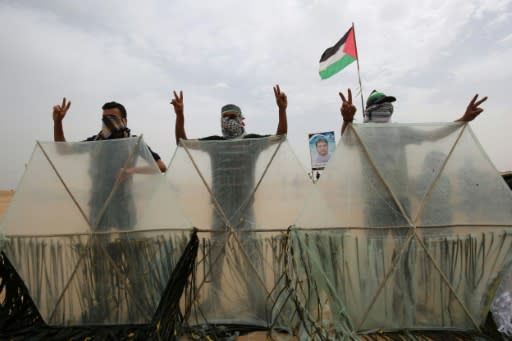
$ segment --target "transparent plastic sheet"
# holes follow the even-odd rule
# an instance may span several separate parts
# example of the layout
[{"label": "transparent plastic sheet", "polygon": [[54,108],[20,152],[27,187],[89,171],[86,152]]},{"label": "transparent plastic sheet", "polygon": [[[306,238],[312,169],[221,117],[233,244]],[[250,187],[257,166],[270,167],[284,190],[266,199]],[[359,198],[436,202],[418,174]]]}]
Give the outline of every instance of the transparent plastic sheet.
[{"label": "transparent plastic sheet", "polygon": [[292,234],[289,268],[288,272],[299,311],[304,311],[303,326],[310,334],[321,336],[348,335],[379,330],[384,331],[436,329],[475,330],[484,323],[494,293],[506,267],[510,263],[512,255],[512,236],[501,229],[482,228],[478,234],[473,229],[460,228],[421,232],[420,237],[427,251],[407,229],[327,230],[316,231],[294,230]]},{"label": "transparent plastic sheet", "polygon": [[283,292],[286,288],[283,264],[286,238],[286,232],[241,231],[237,232],[218,231],[210,233],[206,232],[200,233],[201,241],[194,278],[184,298],[186,305],[183,310],[187,325],[193,330],[203,325],[237,325],[256,330],[274,328],[291,331],[298,322],[295,306]]},{"label": "transparent plastic sheet", "polygon": [[[362,323],[368,320],[368,314],[377,309],[380,315],[378,325],[382,327],[382,320],[400,325],[400,311],[393,309],[397,304],[401,307],[407,307],[406,302],[411,300],[412,293],[406,294],[408,282],[412,275],[399,270],[403,264],[409,264],[408,257],[414,248],[409,246],[411,240],[408,228],[402,229],[339,229],[310,231],[298,229],[292,231],[290,244],[292,249],[288,254],[291,258],[287,264],[292,268],[288,272],[293,279],[291,286],[297,298],[298,305],[297,310],[304,311],[305,316],[302,320],[309,333],[319,333],[318,338],[324,333],[338,335],[355,335]],[[388,277],[395,272],[401,274],[393,280],[395,288],[385,289],[386,282],[392,280]],[[384,302],[377,302],[378,297],[385,297]]]},{"label": "transparent plastic sheet", "polygon": [[331,158],[322,176],[315,187],[305,199],[305,204],[295,222],[296,226],[311,228],[336,227],[386,227],[411,226],[403,215],[377,169],[368,156],[361,142],[353,129],[349,129],[338,144],[335,153]]},{"label": "transparent plastic sheet", "polygon": [[167,340],[174,339],[182,321],[179,309],[179,300],[188,279],[192,272],[198,249],[198,241],[197,234],[193,232],[183,252],[176,263],[162,293],[158,306],[149,323],[137,323],[91,324],[62,325],[52,326],[48,325],[41,316],[30,295],[23,281],[3,251],[0,255],[0,281],[1,285],[0,324],[0,338],[12,340],[45,340],[80,339],[123,340],[127,339],[134,340]]},{"label": "transparent plastic sheet", "polygon": [[25,283],[34,302],[44,320],[50,325],[59,326],[96,324],[149,323],[155,312],[170,275],[190,237],[190,231],[161,231],[159,232],[128,232],[121,234],[105,234],[96,237],[94,242],[90,244],[88,235],[81,235],[54,237],[11,237],[4,250]]},{"label": "transparent plastic sheet", "polygon": [[[162,176],[141,137],[91,142],[41,142],[37,144],[24,176],[18,187],[9,209],[1,225],[5,235],[49,235],[83,233],[91,231],[122,231],[148,229],[157,227],[176,228],[190,227],[191,225],[174,203],[175,199],[171,188],[167,187],[165,199],[169,206],[166,210],[165,223],[150,211],[163,211],[159,206],[155,207],[155,192],[162,187]],[[127,169],[136,170],[134,175],[122,171]]]},{"label": "transparent plastic sheet", "polygon": [[[90,142],[68,143],[47,143],[41,144],[65,183],[84,212],[88,215],[90,224],[95,231],[122,230],[133,230],[137,225],[140,213],[144,211],[148,203],[160,182],[161,174],[149,150],[145,145],[141,137],[108,140],[94,143]],[[137,169],[136,174],[127,174],[122,170]]]},{"label": "transparent plastic sheet", "polygon": [[508,187],[489,160],[468,127],[461,136],[443,170],[442,174],[435,183],[429,198],[425,198],[425,208],[417,222],[417,226],[462,225],[512,225],[512,192]]},{"label": "transparent plastic sheet", "polygon": [[57,325],[75,324],[142,323],[151,318],[174,262],[186,240],[183,236],[192,232],[191,224],[179,209],[172,187],[167,186],[152,156],[141,137],[102,141],[69,143],[38,142],[26,171],[2,224],[7,240],[3,248],[24,281],[36,305],[46,322]]},{"label": "transparent plastic sheet", "polygon": [[178,200],[176,189],[169,180],[169,178],[165,175],[158,174],[158,175],[146,178],[146,181],[157,187],[149,199],[146,203],[144,209],[141,210],[135,223],[134,229],[139,230],[168,229],[183,229],[192,228],[192,222],[182,209]]},{"label": "transparent plastic sheet", "polygon": [[[130,181],[134,203],[120,207],[105,205],[105,211],[122,212],[128,207],[135,215],[131,222],[99,225],[104,232],[91,236],[88,222],[103,222],[99,214],[93,214],[90,201],[94,178],[88,171],[92,164],[90,156],[104,148],[101,141],[88,152],[68,154],[41,143],[36,151],[13,202],[15,207],[7,214],[7,230],[12,243],[6,249],[13,262],[30,281],[30,291],[36,292],[37,303],[51,323],[115,323],[147,321],[157,299],[156,286],[169,262],[163,260],[178,251],[192,224],[203,229],[201,247],[193,276],[181,303],[187,325],[216,328],[217,323],[243,324],[253,328],[272,328],[291,331],[303,340],[330,338],[336,340],[353,339],[354,335],[380,328],[399,330],[406,328],[476,328],[485,315],[507,262],[512,205],[510,193],[501,190],[497,174],[467,126],[434,124],[430,125],[361,125],[347,131],[318,184],[312,187],[285,140],[273,138],[238,141],[186,141],[185,147],[178,148],[166,176],[159,174],[146,148],[136,152],[136,167],[152,171],[147,174],[135,174]],[[379,137],[391,135],[400,139],[387,138],[408,169],[394,174],[390,163],[372,149],[379,148]],[[94,313],[98,293],[108,297],[103,306],[110,311],[105,316]],[[298,232],[293,231],[291,241],[283,236],[291,222],[297,222]],[[409,130],[419,131],[428,141],[418,141]],[[127,139],[130,148],[121,150],[137,150],[137,139]],[[160,245],[155,239],[160,232],[165,236]],[[470,280],[475,294],[471,295],[466,279]],[[495,206],[486,215],[484,204]],[[142,279],[133,277],[133,272],[144,274]],[[471,198],[483,206],[470,205]],[[415,222],[417,226],[414,235],[410,234]],[[105,278],[99,285],[94,278]],[[16,219],[24,223],[17,229]]]},{"label": "transparent plastic sheet", "polygon": [[366,124],[363,126],[355,124],[354,128],[372,163],[382,176],[384,182],[394,194],[408,216],[413,219],[417,215],[421,203],[431,184],[442,170],[442,167],[464,126],[460,124],[387,124],[383,130],[380,124]]},{"label": "transparent plastic sheet", "polygon": [[[426,249],[418,248],[417,256],[417,263],[423,272],[418,274],[418,292],[416,304],[422,307],[422,315],[415,320],[418,327],[435,325],[442,326],[466,326],[465,329],[470,329],[475,324],[483,326],[499,284],[512,260],[512,231],[499,227],[486,226],[482,227],[469,227],[459,226],[452,228],[425,228],[417,230],[417,234]],[[437,272],[437,266],[444,276],[440,281],[430,274]]]},{"label": "transparent plastic sheet", "polygon": [[1,222],[1,229],[6,236],[17,235],[58,234],[74,234],[87,233],[90,229],[87,216],[82,215],[79,208],[72,200],[45,156],[40,146],[36,145],[23,177],[18,186],[7,211]]},{"label": "transparent plastic sheet", "polygon": [[[377,125],[355,125],[345,133],[323,175],[297,219],[298,234],[310,234],[299,239],[292,254],[297,258],[297,247],[302,253],[303,270],[313,280],[305,279],[296,281],[303,284],[297,302],[313,302],[310,319],[302,319],[308,332],[317,331],[317,335],[343,335],[343,331],[336,331],[334,326],[344,326],[352,332],[365,333],[373,330],[436,329],[478,330],[484,322],[497,286],[509,261],[512,226],[512,208],[511,193],[481,148],[468,125],[448,124],[401,125],[397,124]],[[387,272],[385,281],[375,275],[375,266],[361,266],[362,271],[373,279],[352,283],[357,276],[348,273],[348,278],[340,276],[348,265],[365,263],[352,248],[360,245],[354,240],[346,243],[340,241],[355,233],[371,236],[362,246],[370,248],[375,260],[383,262],[388,270],[395,259],[395,270]],[[392,258],[377,254],[386,240],[370,242],[382,233],[396,234],[390,242],[395,245]],[[378,295],[352,293],[346,294],[347,288],[367,288],[370,283],[379,283]],[[337,309],[334,314],[338,319],[326,319],[320,307],[324,298],[330,310]],[[338,238],[337,242],[322,241],[316,252],[312,239]],[[412,237],[402,249],[403,234],[399,233],[401,227]],[[336,258],[352,251],[352,260]],[[370,296],[375,298],[367,309],[363,303]],[[311,287],[323,294],[318,296],[311,296]],[[399,261],[395,252],[401,248],[403,253]],[[330,252],[332,245],[340,250]],[[358,298],[350,304],[352,297]],[[331,328],[323,329],[327,323]],[[331,273],[339,274],[336,279]]]},{"label": "transparent plastic sheet", "polygon": [[285,229],[293,223],[303,204],[303,200],[312,186],[285,138],[273,136],[272,137],[237,140],[213,141],[187,140],[181,142],[182,146],[177,149],[167,175],[171,184],[177,191],[181,207],[192,220],[193,225],[202,229],[221,229],[227,227],[235,229]]},{"label": "transparent plastic sheet", "polygon": [[186,301],[189,305],[186,311],[187,324],[197,332],[196,326],[213,325],[242,325],[246,328],[270,328],[277,327],[291,330],[292,320],[296,317],[288,300],[278,294],[285,286],[281,262],[284,251],[280,248],[282,232],[292,223],[303,205],[303,197],[309,193],[312,185],[284,137],[274,137],[223,141],[204,141],[192,140],[182,141],[182,147],[177,149],[170,166],[168,178],[177,192],[181,206],[195,225],[209,232],[205,232],[194,279],[194,284]]}]

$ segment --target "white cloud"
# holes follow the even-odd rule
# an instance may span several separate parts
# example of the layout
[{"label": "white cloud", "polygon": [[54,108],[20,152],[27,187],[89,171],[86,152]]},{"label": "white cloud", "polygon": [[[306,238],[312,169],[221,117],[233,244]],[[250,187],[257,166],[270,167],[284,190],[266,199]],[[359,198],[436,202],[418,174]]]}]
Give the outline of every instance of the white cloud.
[{"label": "white cloud", "polygon": [[482,82],[482,74],[485,74],[485,82],[508,82],[512,77],[512,68],[506,66],[512,59],[512,46],[507,49],[495,51],[491,51],[483,58],[474,58],[470,56],[463,62],[452,70],[456,76],[456,81],[462,83],[477,83]]},{"label": "white cloud", "polygon": [[511,33],[504,38],[500,40],[500,44],[501,43],[505,45],[510,46],[508,45],[512,40],[512,33]]},{"label": "white cloud", "polygon": [[[174,115],[169,104],[172,90],[184,90],[186,102],[186,128],[189,136],[196,137],[218,133],[218,109],[227,102],[239,103],[247,115],[248,127],[251,132],[271,133],[276,129],[277,113],[271,86],[278,84],[289,95],[289,139],[303,163],[308,164],[306,136],[311,131],[339,130],[340,120],[338,91],[358,87],[356,63],[331,79],[320,82],[318,74],[318,60],[324,49],[334,44],[355,21],[364,94],[375,88],[397,96],[396,120],[402,122],[451,120],[455,114],[441,114],[443,110],[457,114],[476,90],[490,95],[488,107],[500,115],[509,107],[501,89],[511,81],[512,76],[507,64],[510,59],[510,34],[506,19],[510,14],[510,1],[402,1],[389,0],[377,3],[368,0],[343,2],[327,0],[303,1],[298,0],[246,2],[223,0],[213,2],[157,0],[137,3],[116,0],[107,2],[97,0],[76,4],[65,0],[0,2],[2,53],[0,57],[1,144],[10,146],[16,140],[16,153],[8,148],[1,151],[0,157],[9,158],[8,175],[0,178],[0,188],[14,188],[36,139],[52,139],[51,107],[64,95],[72,99],[73,106],[65,122],[66,134],[71,141],[94,134],[99,128],[99,109],[106,100],[118,100],[128,107],[130,124],[135,132],[144,132],[146,141],[168,161],[175,141],[172,135]],[[505,123],[495,129],[486,143],[495,148],[494,139],[508,135],[504,127],[511,124],[509,116],[504,116]],[[501,161],[501,168],[512,168],[511,161]],[[476,121],[475,130],[489,123]],[[481,29],[473,23],[490,23]],[[360,108],[360,97],[354,99]],[[471,51],[473,44],[480,49]]]},{"label": "white cloud", "polygon": [[507,9],[510,10],[510,6],[511,4],[510,0],[484,0],[478,2],[478,6],[475,12],[475,18],[480,19],[484,17],[485,15],[489,15],[498,14],[498,17],[501,21],[501,14],[507,11]]}]

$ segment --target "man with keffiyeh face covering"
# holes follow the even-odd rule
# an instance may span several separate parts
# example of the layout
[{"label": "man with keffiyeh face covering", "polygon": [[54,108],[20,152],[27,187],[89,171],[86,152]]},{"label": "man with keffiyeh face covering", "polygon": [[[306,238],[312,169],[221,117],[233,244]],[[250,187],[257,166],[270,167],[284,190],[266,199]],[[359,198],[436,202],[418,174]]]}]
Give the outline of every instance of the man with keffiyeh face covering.
[{"label": "man with keffiyeh face covering", "polygon": [[[375,154],[389,165],[389,169],[395,169],[394,173],[397,183],[408,178],[407,163],[407,155],[406,148],[395,149],[389,148],[389,145],[400,145],[400,143],[394,143],[400,140],[400,134],[407,134],[409,144],[420,144],[426,141],[434,141],[442,138],[450,134],[453,129],[449,126],[445,126],[436,130],[426,133],[422,130],[411,127],[401,127],[400,132],[397,130],[388,130],[384,143],[376,146],[374,150]],[[378,124],[391,122],[391,118],[394,110],[392,103],[396,101],[395,97],[386,95],[382,92],[373,90],[367,100],[366,109],[363,114],[364,123],[373,124]],[[348,89],[347,98],[342,92],[338,92],[343,104],[340,109],[343,120],[341,131],[342,136],[346,129],[353,121],[356,112],[356,108],[352,102],[352,94],[350,89]],[[469,122],[475,119],[484,110],[479,106],[488,99],[485,97],[478,101],[478,93],[472,99],[467,106],[464,114],[455,122]],[[372,206],[372,210],[382,209],[381,213],[373,215],[374,216],[389,214],[390,210],[384,207],[380,208]],[[405,210],[408,211],[410,207],[408,200],[404,198],[402,204]]]},{"label": "man with keffiyeh face covering", "polygon": [[391,122],[391,116],[393,113],[393,106],[392,102],[396,102],[396,98],[392,96],[386,96],[384,93],[373,90],[367,100],[366,109],[364,113],[364,122],[384,123]]},{"label": "man with keffiyeh face covering", "polygon": [[[240,203],[250,194],[254,184],[254,168],[259,155],[259,151],[253,150],[250,154],[245,147],[251,143],[250,139],[269,137],[271,135],[247,134],[245,127],[245,118],[240,107],[234,104],[225,104],[220,111],[220,119],[222,136],[214,135],[196,140],[201,149],[209,153],[212,165],[213,179],[212,189],[217,199],[222,202],[226,214],[229,218],[234,214]],[[172,103],[176,116],[175,130],[176,142],[179,146],[180,140],[187,140],[184,125],[184,105],[183,94],[180,90],[179,96],[175,91]],[[287,119],[286,115],[287,101],[286,94],[276,85],[273,90],[278,107],[279,117],[276,135],[283,135],[287,133]],[[218,144],[212,143],[199,143],[199,141],[221,141],[223,140],[247,140],[247,142]],[[236,190],[229,190],[221,184],[227,181],[231,184],[237,183]],[[214,225],[218,228],[222,225],[222,221],[215,221]],[[234,154],[238,155],[233,160],[229,161]],[[209,151],[203,149],[209,147]]]},{"label": "man with keffiyeh face covering", "polygon": [[[408,144],[420,144],[426,141],[435,141],[449,135],[453,130],[451,126],[444,126],[440,128],[426,132],[422,130],[406,126],[396,130],[388,130],[383,143],[378,145],[373,149],[375,154],[386,162],[381,167],[389,166],[389,169],[393,169],[394,181],[400,184],[403,188],[407,188],[407,183],[400,183],[404,180],[408,178],[407,161],[407,152],[403,143],[400,143],[402,134],[407,137]],[[373,90],[367,100],[366,109],[363,115],[364,123],[375,124],[387,123],[391,121],[391,117],[393,113],[393,103],[397,99],[392,96],[388,96],[381,92]],[[342,135],[353,120],[356,112],[356,108],[352,103],[352,94],[350,89],[348,89],[348,95],[346,98],[343,93],[339,93],[342,101],[342,105],[340,109],[343,119],[341,130]],[[484,110],[479,106],[488,99],[485,97],[478,101],[478,93],[472,99],[467,106],[463,115],[454,122],[469,122],[475,119]],[[381,213],[372,215],[376,217],[380,215],[390,214],[390,210],[384,207],[380,208],[372,207],[372,210],[382,209]],[[407,198],[403,198],[402,206],[408,212],[410,208],[410,204]],[[391,145],[402,145],[402,147],[393,149],[388,147]]]},{"label": "man with keffiyeh face covering", "polygon": [[[410,188],[412,183],[422,184],[421,179],[411,182],[408,166],[408,158],[414,157],[414,148],[410,149],[406,146],[413,144],[419,145],[427,141],[436,141],[445,137],[453,132],[453,125],[447,125],[436,129],[427,131],[408,126],[392,127],[381,132],[380,139],[372,145],[372,154],[378,157],[380,164],[379,168],[385,176],[381,181],[392,184],[389,188],[400,188],[392,197],[390,190],[381,196],[379,201],[372,200],[374,194],[369,194],[366,207],[363,207],[365,219],[365,226],[371,227],[394,226],[401,226],[404,214],[413,217],[413,211],[409,196],[403,193],[415,192],[418,188]],[[398,262],[403,277],[396,277],[393,287],[392,301],[393,309],[406,325],[414,325],[417,294],[414,283],[415,259],[415,243],[409,243]],[[366,108],[363,114],[364,124],[380,124],[390,122],[393,111],[393,103],[396,98],[374,90],[367,99]],[[338,93],[342,101],[342,105],[340,109],[343,120],[341,131],[342,135],[352,123],[357,109],[352,102],[352,94],[349,88],[346,98],[342,92]],[[383,254],[385,249],[385,241],[386,235],[390,236],[392,240],[400,240],[400,229],[382,229],[383,233],[377,239],[368,234],[369,249],[373,250],[376,254]],[[479,100],[476,94],[466,107],[466,112],[455,122],[471,122],[484,110],[478,106],[487,100],[487,96]],[[432,167],[443,164],[447,157],[442,150],[433,150],[428,157],[438,160],[428,160],[423,166],[422,175],[426,177],[432,175]],[[362,192],[371,193],[375,192],[372,177],[368,175],[368,181],[364,182]],[[438,179],[438,186],[444,186],[443,191],[449,191],[449,186],[442,177]],[[437,214],[447,220],[451,217],[448,207],[446,212],[439,210]],[[347,146],[351,145],[350,138],[346,139],[339,141]],[[368,271],[381,271],[379,267],[375,266]]]},{"label": "man with keffiyeh face covering", "polygon": [[[174,91],[172,103],[176,115],[175,134],[177,145],[207,153],[210,160],[211,178],[211,203],[213,207],[209,227],[214,231],[207,259],[214,259],[215,263],[209,269],[207,278],[208,288],[205,298],[200,304],[201,315],[206,319],[215,317],[216,309],[222,309],[221,305],[224,288],[222,284],[222,271],[225,260],[224,256],[227,231],[236,231],[239,239],[252,264],[246,264],[247,260],[243,256],[238,260],[241,264],[238,268],[252,271],[263,272],[262,253],[255,234],[249,231],[259,228],[254,217],[254,192],[256,184],[255,176],[258,158],[262,152],[272,145],[279,142],[282,137],[276,138],[269,135],[247,134],[245,123],[245,117],[241,108],[234,104],[225,104],[220,111],[220,121],[222,136],[215,135],[200,139],[187,141],[184,125],[184,106],[183,93]],[[250,274],[246,274],[240,274],[241,281],[248,281],[240,286],[243,290],[240,306],[247,307],[255,320],[266,321],[265,304],[265,297],[267,293],[262,291],[258,283],[250,282]],[[287,102],[286,94],[277,85],[273,88],[278,111],[278,122],[276,135],[285,135],[287,131],[287,118],[286,114]],[[243,323],[248,321],[238,321]]]},{"label": "man with keffiyeh face covering", "polygon": [[[364,123],[387,123],[391,121],[391,117],[394,112],[392,102],[396,102],[396,98],[392,96],[387,96],[383,93],[375,90],[373,90],[367,100],[366,109],[364,113]],[[342,92],[338,92],[343,104],[340,109],[343,120],[343,123],[341,129],[341,136],[349,124],[353,122],[354,117],[357,110],[352,101],[352,94],[351,89],[348,89],[347,96],[346,98]],[[457,122],[469,122],[475,119],[484,110],[479,106],[488,99],[485,97],[479,100],[478,99],[478,94],[476,94],[469,103],[463,115],[454,121]]]},{"label": "man with keffiyeh face covering", "polygon": [[242,114],[241,109],[237,105],[231,104],[226,104],[221,109],[221,128],[223,137],[227,139],[238,138],[242,137],[246,134],[245,131],[245,125],[244,120],[245,118]]},{"label": "man with keffiyeh face covering", "polygon": [[[239,106],[232,104],[226,104],[221,109],[221,123],[222,137],[214,135],[206,138],[211,140],[216,139],[223,140],[241,138],[253,138],[262,137],[262,135],[254,134],[246,134],[245,129],[245,119]],[[176,116],[175,131],[176,143],[178,146],[180,140],[187,140],[184,124],[184,106],[183,93],[181,90],[179,93],[173,92],[174,97],[171,103],[173,106]],[[279,111],[279,118],[276,135],[285,135],[287,132],[287,117],[286,113],[287,103],[287,97],[285,93],[281,91],[279,85],[277,85],[273,88],[276,101]]]}]

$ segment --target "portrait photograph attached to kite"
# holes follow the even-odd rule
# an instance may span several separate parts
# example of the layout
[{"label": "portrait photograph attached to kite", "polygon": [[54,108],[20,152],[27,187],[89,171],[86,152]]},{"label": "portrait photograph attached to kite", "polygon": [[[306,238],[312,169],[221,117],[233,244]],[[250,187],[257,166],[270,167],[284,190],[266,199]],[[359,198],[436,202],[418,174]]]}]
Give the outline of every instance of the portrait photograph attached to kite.
[{"label": "portrait photograph attached to kite", "polygon": [[311,163],[312,170],[323,170],[328,162],[336,147],[334,131],[329,131],[331,132],[313,133],[309,134],[309,147],[310,151]]}]

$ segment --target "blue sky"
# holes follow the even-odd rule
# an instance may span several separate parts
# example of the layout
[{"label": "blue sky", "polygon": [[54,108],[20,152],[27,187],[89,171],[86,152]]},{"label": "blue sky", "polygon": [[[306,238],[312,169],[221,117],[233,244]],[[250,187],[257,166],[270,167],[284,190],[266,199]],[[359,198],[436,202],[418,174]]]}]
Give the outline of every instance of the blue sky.
[{"label": "blue sky", "polygon": [[[396,97],[394,122],[438,122],[453,121],[461,115],[474,93],[490,96],[484,106],[485,112],[470,125],[499,171],[512,170],[512,159],[509,152],[512,117],[509,101],[512,78],[512,2],[499,0],[479,1],[345,1],[218,1],[207,3],[200,1],[92,1],[77,3],[63,0],[27,1],[0,1],[0,12],[2,51],[0,55],[0,156],[3,161],[0,189],[15,188],[29,159],[36,140],[53,140],[52,107],[66,95],[73,103],[63,124],[68,141],[81,140],[100,131],[101,104],[114,99],[127,107],[130,127],[135,134],[143,133],[146,141],[168,163],[174,151],[174,114],[169,104],[172,90],[184,90],[186,127],[189,138],[220,134],[219,110],[224,103],[240,104],[247,119],[247,131],[257,133],[275,133],[278,117],[272,86],[278,83],[288,96],[289,140],[306,172],[309,168],[308,133],[335,130],[338,141],[341,122],[338,92],[350,87],[358,91],[357,70],[355,63],[329,80],[321,81],[318,75],[318,61],[323,51],[334,43],[355,23],[364,96],[374,88]],[[358,107],[357,122],[362,122],[360,106],[361,101],[358,96],[355,101]]]}]

